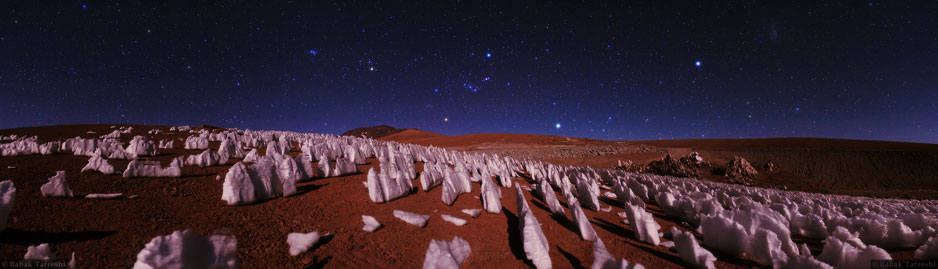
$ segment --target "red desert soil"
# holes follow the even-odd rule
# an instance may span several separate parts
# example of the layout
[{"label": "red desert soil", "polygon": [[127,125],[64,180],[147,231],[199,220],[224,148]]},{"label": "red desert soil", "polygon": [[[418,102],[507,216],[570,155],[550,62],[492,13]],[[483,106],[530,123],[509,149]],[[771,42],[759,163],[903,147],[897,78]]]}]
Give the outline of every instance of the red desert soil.
[{"label": "red desert soil", "polygon": [[[298,195],[244,206],[228,206],[220,199],[223,181],[218,181],[237,160],[230,160],[226,166],[204,168],[184,167],[182,178],[123,178],[119,175],[79,172],[90,157],[57,154],[49,156],[0,157],[0,180],[13,180],[17,189],[16,200],[5,230],[0,235],[0,260],[17,260],[22,258],[28,245],[52,242],[62,258],[75,251],[79,268],[111,268],[132,266],[137,253],[154,237],[170,234],[173,230],[192,229],[203,235],[216,233],[234,235],[238,241],[237,254],[244,268],[286,268],[309,267],[352,268],[420,268],[430,239],[448,240],[458,235],[466,239],[473,250],[463,266],[469,268],[526,268],[517,221],[516,197],[513,189],[502,188],[502,214],[483,214],[475,220],[462,213],[460,209],[481,208],[478,185],[474,184],[472,193],[461,195],[452,207],[441,203],[441,187],[427,192],[419,189],[409,196],[384,204],[372,204],[362,184],[365,174],[317,179],[298,184]],[[602,207],[613,206],[612,212],[584,211],[612,254],[643,265],[647,268],[677,268],[685,266],[677,255],[661,246],[652,246],[635,240],[629,225],[625,225],[615,213],[623,211],[617,203],[601,198]],[[552,262],[556,268],[578,268],[592,264],[592,243],[580,239],[572,223],[564,218],[552,218],[546,206],[529,192],[524,193],[549,242]],[[97,137],[111,131],[110,125],[70,125],[0,130],[0,135],[38,135],[41,141],[58,140],[75,136]],[[139,199],[106,200],[42,198],[39,189],[58,170],[65,170],[69,186],[77,194],[122,192],[124,196],[139,195]],[[435,145],[472,145],[476,143],[524,143],[535,141],[541,145],[553,145],[585,140],[546,136],[481,134],[464,136]],[[287,233],[316,231],[335,235],[297,258],[288,255]],[[422,228],[412,226],[392,217],[395,209],[431,215],[428,226]],[[134,135],[144,135],[152,139],[185,138],[189,133],[147,135],[148,130],[158,128],[168,133],[168,126],[135,126],[133,134],[120,137],[125,144]],[[717,253],[717,267],[746,267],[759,266],[747,257],[730,257]],[[150,158],[167,164],[173,157],[194,154],[200,151],[181,149],[182,142],[177,140],[175,150],[160,149],[160,156]],[[665,232],[675,225],[653,202],[647,207]],[[363,232],[362,214],[374,216],[386,226],[373,233]],[[469,224],[459,227],[443,221],[439,214],[448,214],[467,219]],[[820,251],[820,242],[795,239],[798,243],[807,242],[816,256]],[[894,258],[911,258],[912,250],[890,251]],[[117,170],[124,170],[128,161],[109,160]],[[377,161],[370,158],[370,164],[358,166],[362,172],[377,166]],[[404,134],[420,139],[432,140],[441,138]],[[516,182],[528,185],[524,178],[515,178]],[[209,147],[218,148],[218,142],[212,142]],[[423,164],[417,164],[418,173]]]}]

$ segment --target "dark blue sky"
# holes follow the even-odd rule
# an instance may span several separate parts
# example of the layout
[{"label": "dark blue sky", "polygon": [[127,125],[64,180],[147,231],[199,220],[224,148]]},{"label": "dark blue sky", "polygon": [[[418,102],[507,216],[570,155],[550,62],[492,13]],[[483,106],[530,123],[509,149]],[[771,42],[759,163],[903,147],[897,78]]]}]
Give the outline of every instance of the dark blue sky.
[{"label": "dark blue sky", "polygon": [[357,127],[382,124],[417,128],[450,135],[483,132],[533,133],[608,139],[796,137],[826,137],[938,143],[938,1],[904,1],[823,3],[753,2],[744,4],[612,1],[608,2],[499,1],[495,3],[432,1],[426,3],[276,2],[261,1],[202,3],[195,1],[3,1],[0,7],[0,128],[73,123],[209,124],[230,127],[339,133]]}]

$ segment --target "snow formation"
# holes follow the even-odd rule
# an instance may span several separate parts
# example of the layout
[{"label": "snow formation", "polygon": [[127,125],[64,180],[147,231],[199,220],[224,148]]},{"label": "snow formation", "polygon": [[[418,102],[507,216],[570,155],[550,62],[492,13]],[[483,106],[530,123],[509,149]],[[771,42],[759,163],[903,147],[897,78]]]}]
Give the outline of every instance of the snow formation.
[{"label": "snow formation", "polygon": [[103,158],[99,155],[93,155],[89,160],[87,164],[82,168],[81,172],[90,171],[96,171],[100,172],[104,174],[114,174],[115,170],[113,166],[109,164],[107,160]]},{"label": "snow formation", "polygon": [[233,236],[221,235],[214,235],[207,237],[202,236],[189,229],[181,231],[175,231],[170,235],[154,237],[138,254],[133,268],[237,268],[239,264],[237,257],[237,241]]},{"label": "snow formation", "polygon": [[27,252],[24,256],[24,260],[41,260],[45,261],[57,259],[57,256],[55,252],[48,243],[44,243],[36,246],[30,246],[27,248]]},{"label": "snow formation", "polygon": [[209,142],[207,138],[198,136],[188,136],[185,142],[184,148],[186,149],[190,149],[201,150],[208,149],[208,146]]},{"label": "snow formation", "polygon": [[395,217],[409,224],[414,225],[420,227],[425,227],[430,217],[429,215],[425,215],[408,212],[398,210],[394,210],[393,213]]},{"label": "snow formation", "polygon": [[382,224],[375,219],[374,217],[366,215],[362,215],[362,220],[364,224],[363,230],[367,232],[373,232],[381,228]]},{"label": "snow formation", "polygon": [[441,184],[442,184],[442,173],[438,165],[431,162],[425,162],[423,170],[419,177],[419,181],[422,189],[426,192]]},{"label": "snow formation", "polygon": [[483,205],[484,210],[489,213],[495,214],[499,214],[502,210],[501,199],[501,189],[492,181],[490,177],[483,177],[482,180],[481,193]]},{"label": "snow formation", "polygon": [[192,165],[201,167],[205,167],[223,165],[227,162],[228,158],[228,154],[219,154],[218,152],[214,152],[210,149],[206,149],[206,150],[199,154],[186,156],[185,165]]},{"label": "snow formation", "polygon": [[336,159],[336,167],[333,171],[333,176],[342,176],[361,173],[355,163],[348,159],[340,157]]},{"label": "snow formation", "polygon": [[596,233],[588,219],[580,206],[579,202],[575,199],[569,203],[571,214],[571,219],[577,224],[578,230],[582,239],[589,241],[594,241],[597,237]]},{"label": "snow formation", "polygon": [[1,182],[0,183],[0,231],[5,230],[7,219],[12,208],[15,200],[16,189],[12,180],[6,180]]},{"label": "snow formation", "polygon": [[593,242],[593,252],[594,260],[591,269],[644,269],[644,266],[640,264],[630,264],[624,258],[616,259],[608,252],[601,238],[597,237]]},{"label": "snow formation", "polygon": [[158,155],[158,151],[155,143],[143,136],[135,136],[130,142],[125,150],[128,155],[135,158],[139,156],[154,156]]},{"label": "snow formation", "polygon": [[85,196],[84,198],[89,199],[114,199],[122,197],[122,193],[93,193]]},{"label": "snow formation", "polygon": [[444,240],[431,240],[430,244],[426,252],[423,268],[427,269],[444,268],[458,268],[469,256],[471,252],[470,246],[465,240],[457,236],[452,239],[454,240],[448,242]]},{"label": "snow formation", "polygon": [[287,241],[288,246],[289,244],[289,252],[291,256],[296,256],[307,251],[311,247],[319,241],[321,237],[317,230],[309,233],[292,233],[288,234]]},{"label": "snow formation", "polygon": [[629,205],[625,209],[633,232],[638,240],[654,245],[658,245],[660,242],[660,238],[658,232],[660,226],[654,219],[651,213],[648,213],[645,209],[633,205]]},{"label": "snow formation", "polygon": [[526,257],[538,268],[551,268],[552,264],[549,253],[550,248],[547,239],[544,234],[539,223],[531,211],[519,184],[515,184],[517,198],[518,216],[519,227],[523,243],[523,247]]},{"label": "snow formation", "polygon": [[699,245],[691,232],[680,232],[676,227],[672,227],[671,233],[675,247],[681,259],[691,266],[699,268],[715,268],[714,266],[715,256],[707,250],[699,246]]},{"label": "snow formation", "polygon": [[466,214],[473,218],[475,218],[481,215],[482,211],[483,210],[477,209],[464,209],[460,211]]},{"label": "snow formation", "polygon": [[[542,180],[537,184],[536,188],[538,196],[540,196],[548,206],[552,214],[561,216],[565,214],[563,207],[560,203],[556,196],[556,195],[547,180]],[[577,203],[577,207],[579,207],[579,203]]]},{"label": "snow formation", "polygon": [[240,142],[230,139],[224,139],[221,143],[218,149],[218,154],[227,156],[230,158],[244,158],[246,154],[241,146]]},{"label": "snow formation", "polygon": [[453,225],[462,226],[464,225],[468,222],[464,219],[463,219],[446,214],[441,214],[441,218],[445,221],[449,222],[455,224]]},{"label": "snow formation", "polygon": [[915,250],[914,254],[914,258],[919,259],[938,259],[938,236],[933,236],[924,244]]},{"label": "snow formation", "polygon": [[271,156],[265,156],[249,167],[241,161],[232,166],[226,174],[223,186],[221,199],[225,201],[230,205],[243,205],[284,196],[290,196],[296,194],[296,184],[298,180],[308,179],[311,168],[307,164],[305,168],[299,166],[303,162],[301,157],[293,159],[286,155],[275,155]]},{"label": "snow formation", "polygon": [[158,161],[143,161],[135,159],[130,162],[122,175],[124,178],[141,177],[180,177],[182,173],[181,171],[182,161],[182,157],[176,157],[167,168],[162,168]]},{"label": "snow formation", "polygon": [[57,171],[56,175],[48,179],[49,182],[45,183],[40,188],[43,197],[62,197],[69,198],[73,197],[73,193],[68,186],[65,176],[65,171]]},{"label": "snow formation", "polygon": [[370,199],[376,203],[382,203],[394,200],[409,194],[412,188],[411,180],[401,177],[395,180],[389,176],[385,170],[383,170],[379,173],[375,173],[374,169],[370,168],[367,175],[367,187]]}]

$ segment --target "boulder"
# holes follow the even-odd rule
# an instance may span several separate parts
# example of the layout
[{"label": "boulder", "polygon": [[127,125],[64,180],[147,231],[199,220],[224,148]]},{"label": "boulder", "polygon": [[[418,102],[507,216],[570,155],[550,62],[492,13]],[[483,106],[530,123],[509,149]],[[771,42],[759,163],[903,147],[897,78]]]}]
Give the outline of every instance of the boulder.
[{"label": "boulder", "polygon": [[747,161],[745,159],[738,156],[734,156],[734,159],[729,162],[728,163],[725,169],[725,176],[735,183],[747,183],[751,181],[758,173],[754,167]]}]

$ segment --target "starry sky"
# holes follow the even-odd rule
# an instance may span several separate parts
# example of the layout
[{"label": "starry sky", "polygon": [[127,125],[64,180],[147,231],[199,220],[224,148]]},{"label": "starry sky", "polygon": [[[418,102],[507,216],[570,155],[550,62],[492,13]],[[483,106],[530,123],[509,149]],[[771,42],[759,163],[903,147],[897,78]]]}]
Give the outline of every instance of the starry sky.
[{"label": "starry sky", "polygon": [[340,133],[356,127],[386,124],[400,128],[416,128],[449,135],[488,132],[545,134],[618,140],[697,138],[821,137],[938,143],[938,1],[735,1],[731,3],[649,1],[424,1],[420,3],[389,1],[170,1],[1,1],[0,12],[0,128],[77,123],[122,123],[184,125],[210,124],[225,127]]}]

